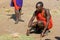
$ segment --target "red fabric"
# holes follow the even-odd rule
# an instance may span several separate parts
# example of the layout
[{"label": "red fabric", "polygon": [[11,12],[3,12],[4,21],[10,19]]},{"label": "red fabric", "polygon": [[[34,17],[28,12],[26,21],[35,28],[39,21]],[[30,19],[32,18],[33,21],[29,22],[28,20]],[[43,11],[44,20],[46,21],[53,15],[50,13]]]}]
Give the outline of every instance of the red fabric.
[{"label": "red fabric", "polygon": [[[44,25],[45,26],[46,26],[46,22],[47,24],[46,19],[44,16],[45,11],[43,9],[42,13],[38,13],[36,17],[37,19],[37,21],[43,21]],[[48,29],[51,29],[52,27],[52,18],[50,16],[49,24],[48,25]]]},{"label": "red fabric", "polygon": [[18,5],[17,7],[16,0],[13,0],[14,5],[15,9],[15,10],[19,10],[20,7]]}]

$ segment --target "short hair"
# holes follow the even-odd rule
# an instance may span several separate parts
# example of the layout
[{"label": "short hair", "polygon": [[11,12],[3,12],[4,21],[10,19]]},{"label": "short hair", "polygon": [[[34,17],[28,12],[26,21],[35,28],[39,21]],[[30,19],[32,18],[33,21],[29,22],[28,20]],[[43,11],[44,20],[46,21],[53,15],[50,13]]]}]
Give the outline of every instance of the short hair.
[{"label": "short hair", "polygon": [[37,2],[36,7],[37,9],[37,6],[42,6],[43,8],[43,2]]}]

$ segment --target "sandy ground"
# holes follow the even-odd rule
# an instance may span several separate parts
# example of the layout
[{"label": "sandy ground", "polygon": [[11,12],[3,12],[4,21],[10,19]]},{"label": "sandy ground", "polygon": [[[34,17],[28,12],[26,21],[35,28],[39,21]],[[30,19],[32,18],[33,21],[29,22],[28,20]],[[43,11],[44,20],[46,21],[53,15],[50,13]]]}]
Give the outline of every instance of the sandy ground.
[{"label": "sandy ground", "polygon": [[[42,40],[48,40],[46,39],[55,40],[60,40],[60,30],[59,32],[60,26],[60,21],[59,23],[60,19],[59,16],[60,18],[60,0],[24,0],[24,2],[23,6],[22,11],[24,14],[22,16],[22,20],[23,18],[24,22],[20,22],[17,24],[13,24],[16,22],[12,19],[10,19],[10,16],[11,18],[14,13],[14,8],[10,7],[10,0],[0,0],[0,34],[10,33],[17,32],[21,34],[24,34],[25,35],[27,28],[28,21],[29,21],[35,9],[35,4],[39,1],[43,1],[44,5],[45,8],[49,8],[52,16],[53,22],[53,28],[51,29],[51,33],[48,33],[50,34],[42,38]],[[35,39],[36,40],[40,40],[40,38],[41,38],[39,34],[31,34],[30,36],[34,37]]]}]

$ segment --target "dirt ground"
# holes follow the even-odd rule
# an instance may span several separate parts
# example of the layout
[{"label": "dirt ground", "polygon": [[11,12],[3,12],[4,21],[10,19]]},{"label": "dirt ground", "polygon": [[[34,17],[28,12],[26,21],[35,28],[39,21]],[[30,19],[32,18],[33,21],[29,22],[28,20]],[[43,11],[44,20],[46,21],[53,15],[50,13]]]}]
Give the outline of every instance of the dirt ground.
[{"label": "dirt ground", "polygon": [[[20,22],[17,24],[13,24],[16,22],[12,19],[10,18],[14,16],[14,8],[10,7],[10,0],[0,0],[0,34],[4,34],[9,33],[17,32],[21,34],[24,34],[25,36],[26,33],[28,21],[29,21],[35,9],[35,5],[38,1],[42,1],[44,3],[44,7],[48,9],[50,9],[51,15],[52,15],[53,23],[53,28],[52,28],[50,33],[46,36],[41,39],[44,40],[49,40],[47,39],[54,40],[60,40],[60,30],[59,32],[60,26],[60,21],[59,23],[60,19],[60,0],[24,0],[24,2],[23,6],[22,11],[24,14],[22,16],[22,20],[23,18],[24,22]],[[41,36],[40,38],[40,34],[31,34],[29,35],[35,38],[35,40],[40,40]]]}]

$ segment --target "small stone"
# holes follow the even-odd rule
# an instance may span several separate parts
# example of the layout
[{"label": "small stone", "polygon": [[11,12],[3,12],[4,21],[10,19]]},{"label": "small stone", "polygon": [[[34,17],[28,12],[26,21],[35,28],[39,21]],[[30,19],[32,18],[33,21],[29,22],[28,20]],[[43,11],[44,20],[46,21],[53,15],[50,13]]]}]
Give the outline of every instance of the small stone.
[{"label": "small stone", "polygon": [[13,38],[18,38],[19,37],[19,33],[15,33],[11,34]]}]

